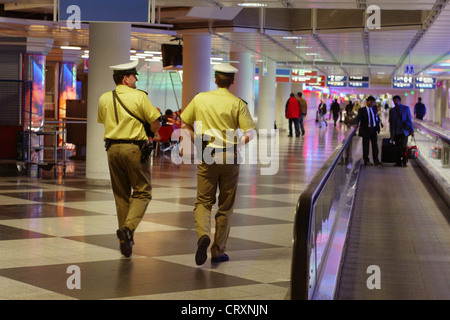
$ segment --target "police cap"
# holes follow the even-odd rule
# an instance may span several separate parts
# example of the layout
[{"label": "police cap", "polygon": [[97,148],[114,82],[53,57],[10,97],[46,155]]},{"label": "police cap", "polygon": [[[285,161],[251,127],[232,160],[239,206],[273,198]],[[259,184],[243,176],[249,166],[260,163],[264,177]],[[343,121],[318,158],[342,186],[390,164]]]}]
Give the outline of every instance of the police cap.
[{"label": "police cap", "polygon": [[230,77],[234,77],[234,76],[238,71],[238,69],[234,67],[227,63],[221,63],[213,66],[213,71],[214,69],[216,74],[221,74]]},{"label": "police cap", "polygon": [[128,63],[121,64],[108,67],[112,70],[113,70],[113,74],[118,74],[129,75],[131,74],[138,75],[138,73],[136,69],[137,64],[138,66],[138,62],[139,61],[135,60]]}]

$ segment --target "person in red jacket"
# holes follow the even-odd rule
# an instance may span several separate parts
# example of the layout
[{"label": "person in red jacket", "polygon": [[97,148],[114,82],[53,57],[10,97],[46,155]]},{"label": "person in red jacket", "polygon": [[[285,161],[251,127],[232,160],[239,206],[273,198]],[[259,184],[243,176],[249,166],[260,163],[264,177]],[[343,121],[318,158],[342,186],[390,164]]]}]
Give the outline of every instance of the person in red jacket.
[{"label": "person in red jacket", "polygon": [[286,118],[289,119],[289,133],[288,137],[292,137],[292,124],[294,124],[295,134],[296,132],[296,137],[300,137],[299,123],[299,119],[301,115],[301,109],[300,105],[298,101],[293,93],[291,93],[289,98],[286,104],[285,113]]}]

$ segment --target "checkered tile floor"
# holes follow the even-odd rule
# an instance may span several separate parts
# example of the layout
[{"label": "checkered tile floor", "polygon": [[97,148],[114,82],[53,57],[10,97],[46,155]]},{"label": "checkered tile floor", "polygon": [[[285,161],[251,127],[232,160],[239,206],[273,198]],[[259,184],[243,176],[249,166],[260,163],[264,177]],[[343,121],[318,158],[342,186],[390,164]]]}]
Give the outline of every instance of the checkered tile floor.
[{"label": "checkered tile floor", "polygon": [[[282,300],[286,298],[289,286],[293,222],[296,203],[301,192],[345,135],[346,126],[318,128],[313,120],[306,121],[306,136],[298,138],[288,138],[286,133],[280,133],[279,172],[275,175],[260,176],[258,165],[241,165],[238,192],[227,249],[231,261],[214,265],[208,260],[201,268],[195,265],[196,235],[194,231],[193,208],[196,192],[196,165],[175,166],[163,157],[155,158],[152,168],[153,197],[144,219],[136,231],[132,258],[124,258],[120,253],[116,236],[117,222],[113,195],[110,187],[96,187],[85,184],[85,162],[70,162],[66,177],[53,178],[53,173],[45,173],[41,179],[26,177],[0,177],[0,289],[0,299],[252,299]],[[80,268],[81,289],[69,289],[67,283],[70,275],[67,268],[73,264]]]}]

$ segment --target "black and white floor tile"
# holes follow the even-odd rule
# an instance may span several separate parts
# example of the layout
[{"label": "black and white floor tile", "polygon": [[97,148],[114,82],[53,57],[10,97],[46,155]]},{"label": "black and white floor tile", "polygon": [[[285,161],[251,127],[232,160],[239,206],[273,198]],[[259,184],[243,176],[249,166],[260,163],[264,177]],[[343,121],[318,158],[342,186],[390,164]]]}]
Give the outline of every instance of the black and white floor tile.
[{"label": "black and white floor tile", "polygon": [[[230,261],[215,265],[209,260],[201,267],[195,265],[196,235],[194,231],[193,208],[196,192],[196,165],[175,166],[165,157],[154,158],[152,169],[153,199],[142,222],[136,232],[132,258],[124,258],[121,254],[116,236],[117,222],[113,195],[110,187],[88,186],[85,179],[85,162],[75,161],[68,163],[68,172],[64,178],[44,173],[42,178],[8,176],[0,177],[0,289],[0,299],[153,299],[201,299],[260,299],[281,300],[286,298],[289,288],[293,222],[296,203],[301,192],[344,137],[347,126],[318,128],[313,120],[307,120],[305,137],[289,138],[282,131],[279,136],[279,169],[276,175],[262,176],[257,169],[258,165],[242,165],[230,236],[227,246]],[[74,265],[80,268],[80,289],[70,289],[68,267]]]}]

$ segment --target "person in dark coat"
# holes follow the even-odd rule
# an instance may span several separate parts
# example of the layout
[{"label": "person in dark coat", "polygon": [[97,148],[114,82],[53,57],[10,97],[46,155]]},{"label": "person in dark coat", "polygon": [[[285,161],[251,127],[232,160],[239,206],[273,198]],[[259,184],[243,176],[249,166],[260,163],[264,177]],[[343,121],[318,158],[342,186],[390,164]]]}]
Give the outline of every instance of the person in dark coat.
[{"label": "person in dark coat", "polygon": [[401,104],[401,97],[397,95],[393,97],[393,100],[395,107],[389,110],[390,138],[391,140],[395,141],[398,151],[400,157],[400,161],[393,166],[402,167],[406,167],[408,158],[404,155],[407,148],[408,135],[414,136],[414,127],[412,122],[410,108],[407,106]]},{"label": "person in dark coat", "polygon": [[422,102],[422,98],[420,97],[419,96],[418,101],[415,105],[414,110],[414,114],[417,119],[422,120],[423,120],[424,117],[426,113],[426,107]]},{"label": "person in dark coat", "polygon": [[359,136],[361,136],[363,140],[363,155],[364,163],[367,167],[373,165],[369,160],[369,143],[371,143],[372,149],[372,158],[375,165],[380,165],[381,163],[378,156],[379,152],[378,143],[377,141],[378,139],[377,135],[380,131],[380,120],[378,116],[377,109],[374,103],[376,99],[372,96],[369,96],[366,100],[366,107],[363,107],[358,110],[358,114],[356,120],[356,126],[359,126]]},{"label": "person in dark coat", "polygon": [[338,104],[337,99],[335,99],[330,108],[333,115],[334,125],[335,127],[338,119],[339,119],[340,107],[339,102]]}]

